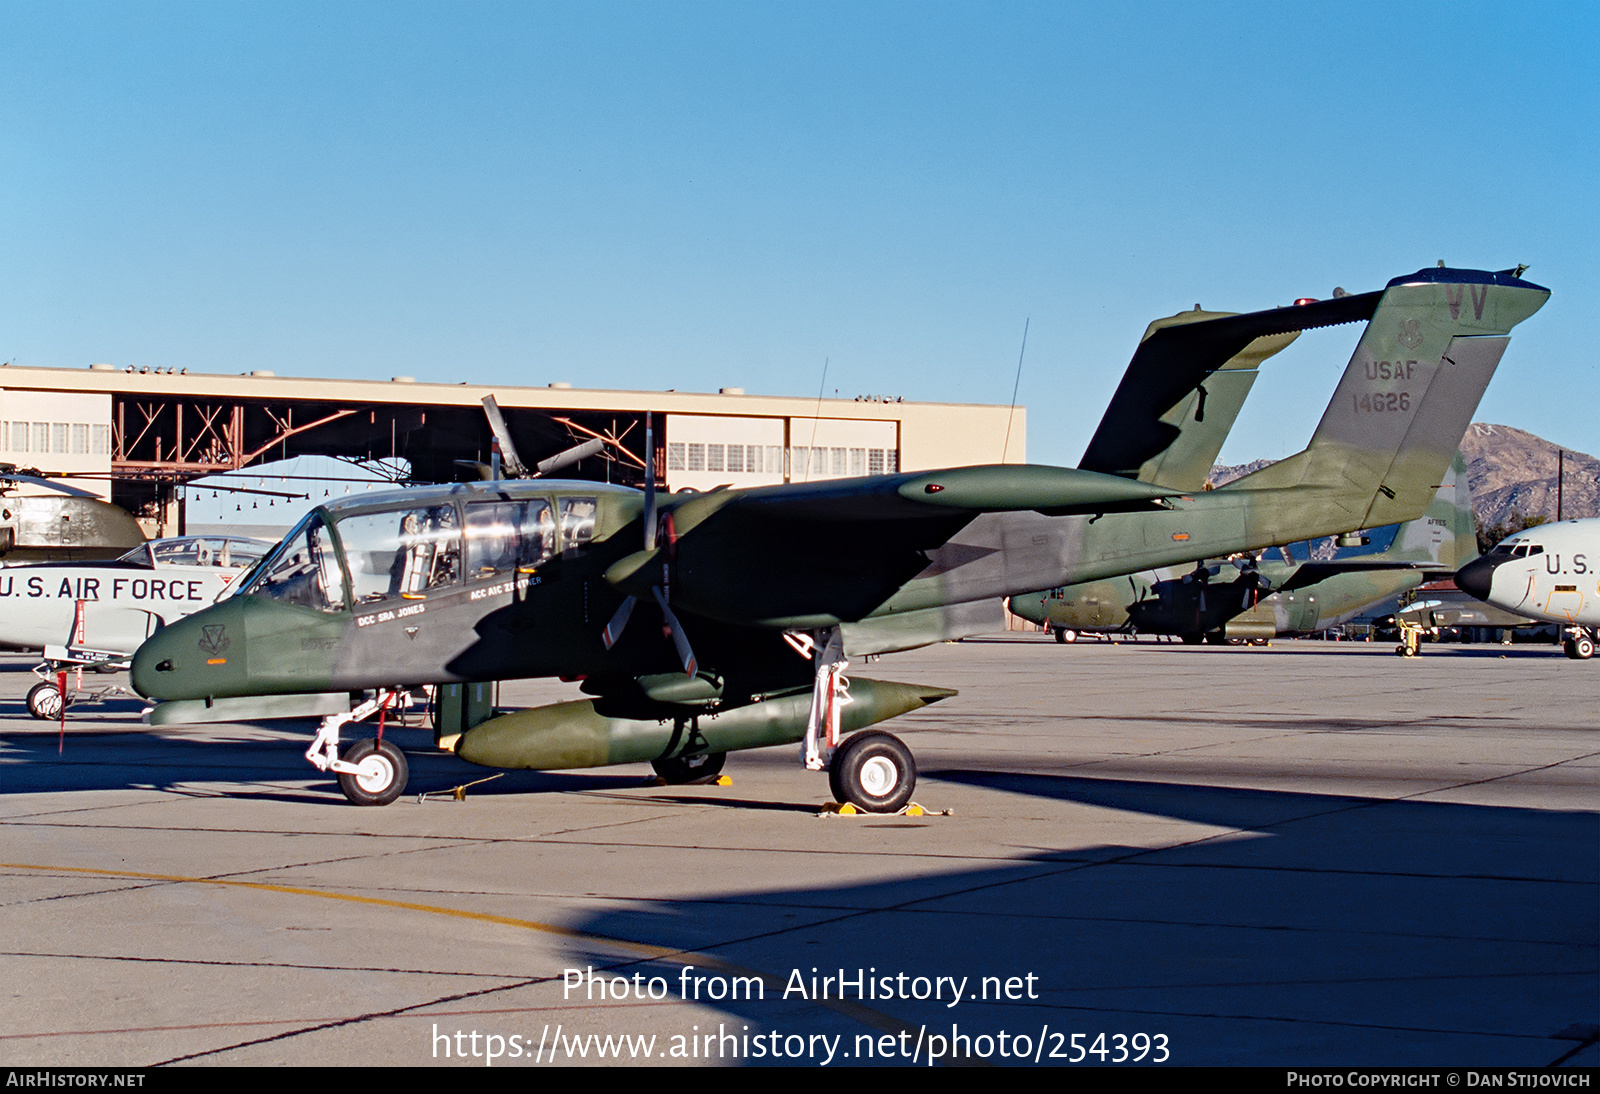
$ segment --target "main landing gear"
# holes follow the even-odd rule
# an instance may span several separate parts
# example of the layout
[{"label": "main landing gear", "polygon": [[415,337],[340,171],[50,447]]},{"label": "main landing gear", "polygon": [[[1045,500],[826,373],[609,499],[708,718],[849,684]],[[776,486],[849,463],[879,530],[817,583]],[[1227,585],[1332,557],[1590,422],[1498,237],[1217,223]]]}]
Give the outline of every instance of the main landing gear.
[{"label": "main landing gear", "polygon": [[881,731],[862,731],[840,742],[843,707],[851,702],[840,633],[836,626],[820,633],[816,639],[806,635],[786,635],[794,649],[815,661],[815,679],[810,713],[801,751],[802,762],[810,770],[828,770],[830,788],[836,800],[868,813],[894,813],[907,806],[916,785],[916,766],[909,748],[895,736]]},{"label": "main landing gear", "polygon": [[1592,658],[1595,654],[1596,646],[1595,638],[1592,632],[1580,627],[1570,629],[1563,643],[1563,649],[1567,657],[1574,659],[1585,660]]},{"label": "main landing gear", "polygon": [[663,781],[671,785],[681,785],[714,779],[721,772],[726,760],[726,752],[716,752],[690,756],[659,758],[651,761],[652,768]]},{"label": "main landing gear", "polygon": [[914,759],[909,749],[896,736],[880,731],[866,731],[850,736],[833,755],[829,770],[830,788],[836,800],[870,813],[896,813],[908,804],[915,786],[916,770]]}]

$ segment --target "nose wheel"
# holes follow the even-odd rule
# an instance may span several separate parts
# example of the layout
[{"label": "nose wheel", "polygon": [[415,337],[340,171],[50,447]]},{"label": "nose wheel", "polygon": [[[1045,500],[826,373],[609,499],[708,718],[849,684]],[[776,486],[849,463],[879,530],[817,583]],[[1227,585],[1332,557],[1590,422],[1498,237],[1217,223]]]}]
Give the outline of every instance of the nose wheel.
[{"label": "nose wheel", "polygon": [[895,736],[881,731],[866,731],[847,738],[834,753],[829,769],[830,787],[837,801],[850,804],[869,813],[896,813],[909,802],[916,784],[916,766],[910,750]]},{"label": "nose wheel", "polygon": [[337,776],[341,791],[355,805],[386,805],[392,803],[404,792],[408,779],[408,766],[402,751],[390,742],[368,738],[357,741],[346,749],[341,759],[354,770],[339,770]]},{"label": "nose wheel", "polygon": [[1567,638],[1563,641],[1564,651],[1569,658],[1585,660],[1592,658],[1595,653],[1595,638],[1587,632],[1580,632]]}]

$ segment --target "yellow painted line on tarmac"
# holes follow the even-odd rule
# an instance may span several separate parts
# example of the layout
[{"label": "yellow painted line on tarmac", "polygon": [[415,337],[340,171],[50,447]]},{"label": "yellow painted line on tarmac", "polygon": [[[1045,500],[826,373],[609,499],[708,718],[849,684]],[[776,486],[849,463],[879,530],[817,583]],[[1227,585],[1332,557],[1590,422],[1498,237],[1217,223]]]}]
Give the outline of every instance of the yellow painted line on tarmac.
[{"label": "yellow painted line on tarmac", "polygon": [[534,931],[569,938],[600,942],[651,957],[667,958],[675,954],[712,962],[716,959],[675,949],[626,941],[532,920],[412,902],[333,891],[242,880],[119,870],[11,863],[0,863],[0,869],[27,870],[178,883],[220,886],[311,897],[446,916]]},{"label": "yellow painted line on tarmac", "polygon": [[[0,862],[0,870],[22,870],[187,884],[210,885],[342,901],[350,903],[412,911],[523,929],[570,939],[593,942],[685,966],[704,967],[739,976],[759,978],[764,984],[779,989],[787,984],[783,978],[728,962],[714,956],[685,950],[629,941],[531,920],[418,903],[325,890],[250,881],[134,871]],[[841,999],[808,1000],[881,1032],[918,1034],[918,1028],[867,1006]]]}]

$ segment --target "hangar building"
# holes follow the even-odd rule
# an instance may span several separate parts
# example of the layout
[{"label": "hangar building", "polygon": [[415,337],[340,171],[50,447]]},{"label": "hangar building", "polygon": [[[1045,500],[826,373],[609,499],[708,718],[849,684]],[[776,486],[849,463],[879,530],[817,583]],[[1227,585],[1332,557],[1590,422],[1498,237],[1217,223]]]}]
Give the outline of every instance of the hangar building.
[{"label": "hangar building", "polygon": [[917,403],[877,395],[843,399],[751,395],[736,387],[712,393],[583,389],[559,382],[542,387],[423,383],[404,377],[375,381],[280,377],[262,370],[241,375],[183,373],[97,364],[81,369],[0,366],[0,465],[31,469],[96,492],[136,514],[152,535],[177,533],[184,522],[177,487],[192,480],[298,456],[321,455],[360,461],[387,458],[405,460],[413,482],[453,481],[476,475],[456,461],[489,462],[492,436],[480,401],[492,393],[501,407],[522,459],[531,464],[595,436],[606,441],[601,453],[560,474],[641,486],[644,463],[644,414],[654,412],[658,486],[671,490],[761,485],[986,463],[1025,462],[1026,409],[986,404]]}]

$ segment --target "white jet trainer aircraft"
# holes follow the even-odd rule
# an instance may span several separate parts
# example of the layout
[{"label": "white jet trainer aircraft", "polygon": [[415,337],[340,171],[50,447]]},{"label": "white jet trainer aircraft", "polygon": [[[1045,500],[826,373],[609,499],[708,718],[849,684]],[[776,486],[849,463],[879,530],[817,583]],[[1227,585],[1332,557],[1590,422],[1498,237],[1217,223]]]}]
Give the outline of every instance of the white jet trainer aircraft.
[{"label": "white jet trainer aircraft", "polygon": [[273,545],[263,541],[229,536],[187,536],[146,542],[114,561],[22,564],[0,567],[0,649],[43,650],[46,670],[58,680],[37,686],[28,693],[28,708],[37,718],[57,718],[67,697],[61,679],[66,669],[117,665],[127,662],[147,637],[169,623],[209,606]]}]

